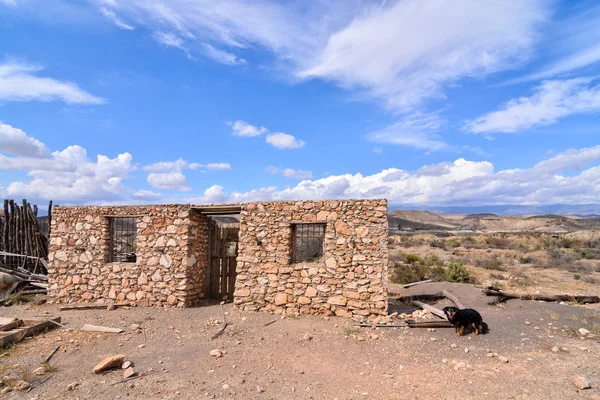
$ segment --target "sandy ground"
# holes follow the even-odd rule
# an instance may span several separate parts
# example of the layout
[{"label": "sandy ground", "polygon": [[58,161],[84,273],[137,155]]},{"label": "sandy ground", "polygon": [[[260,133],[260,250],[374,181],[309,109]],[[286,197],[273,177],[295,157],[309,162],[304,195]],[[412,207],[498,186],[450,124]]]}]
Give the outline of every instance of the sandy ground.
[{"label": "sandy ground", "polygon": [[[187,309],[163,309],[135,308],[114,310],[60,311],[54,306],[16,306],[0,309],[0,316],[36,317],[60,315],[65,326],[77,328],[86,323],[124,328],[122,334],[104,334],[56,329],[27,340],[0,358],[0,378],[9,372],[28,375],[35,388],[27,393],[12,391],[3,398],[52,399],[111,399],[116,398],[165,399],[192,399],[205,398],[228,399],[256,398],[261,399],[535,399],[586,399],[600,394],[600,344],[597,338],[581,338],[575,331],[584,325],[584,321],[600,323],[599,312],[584,307],[516,300],[511,300],[501,307],[487,305],[488,299],[472,286],[435,283],[412,288],[411,292],[434,292],[445,288],[458,295],[466,305],[479,309],[492,330],[488,335],[455,337],[453,329],[439,328],[432,332],[425,329],[390,328],[358,328],[348,319],[303,316],[295,318],[260,313],[238,312],[229,305],[216,305]],[[116,354],[123,354],[134,363],[136,371],[153,373],[139,379],[121,383],[122,371],[117,370],[101,375],[92,374],[92,367],[104,358]],[[40,377],[29,373],[39,366],[42,359],[57,345],[62,346],[50,363],[54,372]],[[586,375],[594,388],[579,392],[571,380],[578,375]],[[220,338],[211,339],[223,319],[223,313],[230,324]],[[224,354],[219,359],[209,354],[219,348]],[[130,328],[133,323],[141,324],[140,334]],[[498,353],[498,357],[487,357],[489,352]],[[508,363],[502,362],[499,356],[508,357]]]}]

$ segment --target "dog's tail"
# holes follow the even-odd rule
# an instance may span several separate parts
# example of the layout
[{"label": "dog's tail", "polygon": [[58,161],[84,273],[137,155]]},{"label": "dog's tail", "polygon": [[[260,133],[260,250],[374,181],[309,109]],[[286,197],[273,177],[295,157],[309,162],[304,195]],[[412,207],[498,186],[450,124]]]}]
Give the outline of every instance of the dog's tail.
[{"label": "dog's tail", "polygon": [[486,334],[489,333],[489,328],[487,323],[483,322],[481,322],[481,326],[480,331],[482,334]]}]

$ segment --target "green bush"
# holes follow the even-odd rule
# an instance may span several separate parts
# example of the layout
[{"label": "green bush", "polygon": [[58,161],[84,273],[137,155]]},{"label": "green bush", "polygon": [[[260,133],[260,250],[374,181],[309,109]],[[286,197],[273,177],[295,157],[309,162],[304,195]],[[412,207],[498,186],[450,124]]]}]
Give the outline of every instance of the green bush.
[{"label": "green bush", "polygon": [[392,257],[392,282],[403,284],[429,279],[437,281],[443,281],[467,283],[472,283],[474,280],[469,271],[462,262],[451,262],[445,265],[437,256],[427,256],[423,258],[413,254]]},{"label": "green bush", "polygon": [[521,264],[528,264],[532,263],[533,259],[532,257],[528,256],[522,256],[519,261],[520,261]]},{"label": "green bush", "polygon": [[506,268],[502,266],[502,262],[499,260],[497,256],[493,256],[491,259],[485,260],[477,260],[476,265],[479,267],[489,270],[507,271],[506,270]]},{"label": "green bush", "polygon": [[462,262],[451,262],[447,267],[445,276],[445,280],[450,282],[465,283],[473,283],[474,279],[471,275],[470,271],[466,268]]}]

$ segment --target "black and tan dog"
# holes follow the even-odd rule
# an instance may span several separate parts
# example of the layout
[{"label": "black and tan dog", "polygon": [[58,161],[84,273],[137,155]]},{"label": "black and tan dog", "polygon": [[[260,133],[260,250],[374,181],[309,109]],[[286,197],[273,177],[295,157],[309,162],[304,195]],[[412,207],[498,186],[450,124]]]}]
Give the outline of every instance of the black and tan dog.
[{"label": "black and tan dog", "polygon": [[459,309],[453,306],[442,308],[447,317],[449,322],[455,327],[456,333],[457,336],[461,336],[465,328],[472,328],[477,336],[480,333],[485,334],[488,330],[488,326],[483,320],[479,312],[473,309]]}]

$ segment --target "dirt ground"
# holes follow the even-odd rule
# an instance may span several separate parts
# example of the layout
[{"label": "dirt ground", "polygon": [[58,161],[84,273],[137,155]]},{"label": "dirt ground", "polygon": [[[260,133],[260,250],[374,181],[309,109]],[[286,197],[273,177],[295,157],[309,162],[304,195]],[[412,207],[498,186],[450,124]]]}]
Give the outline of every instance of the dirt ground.
[{"label": "dirt ground", "polygon": [[[115,310],[59,311],[56,306],[14,306],[0,309],[0,316],[33,317],[61,316],[66,327],[79,328],[85,323],[124,328],[122,334],[106,334],[56,329],[26,340],[0,357],[0,378],[11,374],[29,378],[34,388],[26,393],[15,391],[4,394],[3,398],[52,399],[200,399],[238,399],[247,398],[270,399],[587,399],[600,395],[600,337],[583,337],[577,330],[583,327],[591,328],[600,324],[600,308],[511,300],[500,306],[487,305],[490,300],[473,286],[434,282],[412,288],[407,293],[432,293],[444,288],[460,297],[466,306],[479,309],[491,330],[487,335],[455,337],[453,329],[439,328],[432,331],[416,328],[357,328],[350,319],[311,316],[289,317],[252,312],[238,312],[229,305],[216,305],[185,309],[132,308]],[[118,369],[99,376],[92,373],[93,366],[106,357],[123,353],[138,372],[151,372],[145,377],[122,383],[123,372]],[[37,377],[31,373],[57,344],[61,346],[49,364],[52,372]],[[588,377],[593,388],[579,392],[572,379],[580,374]],[[223,322],[223,311],[229,325],[220,337],[211,339]],[[218,358],[210,355],[215,348],[224,353]],[[130,328],[133,323],[141,326],[140,333]]]}]

